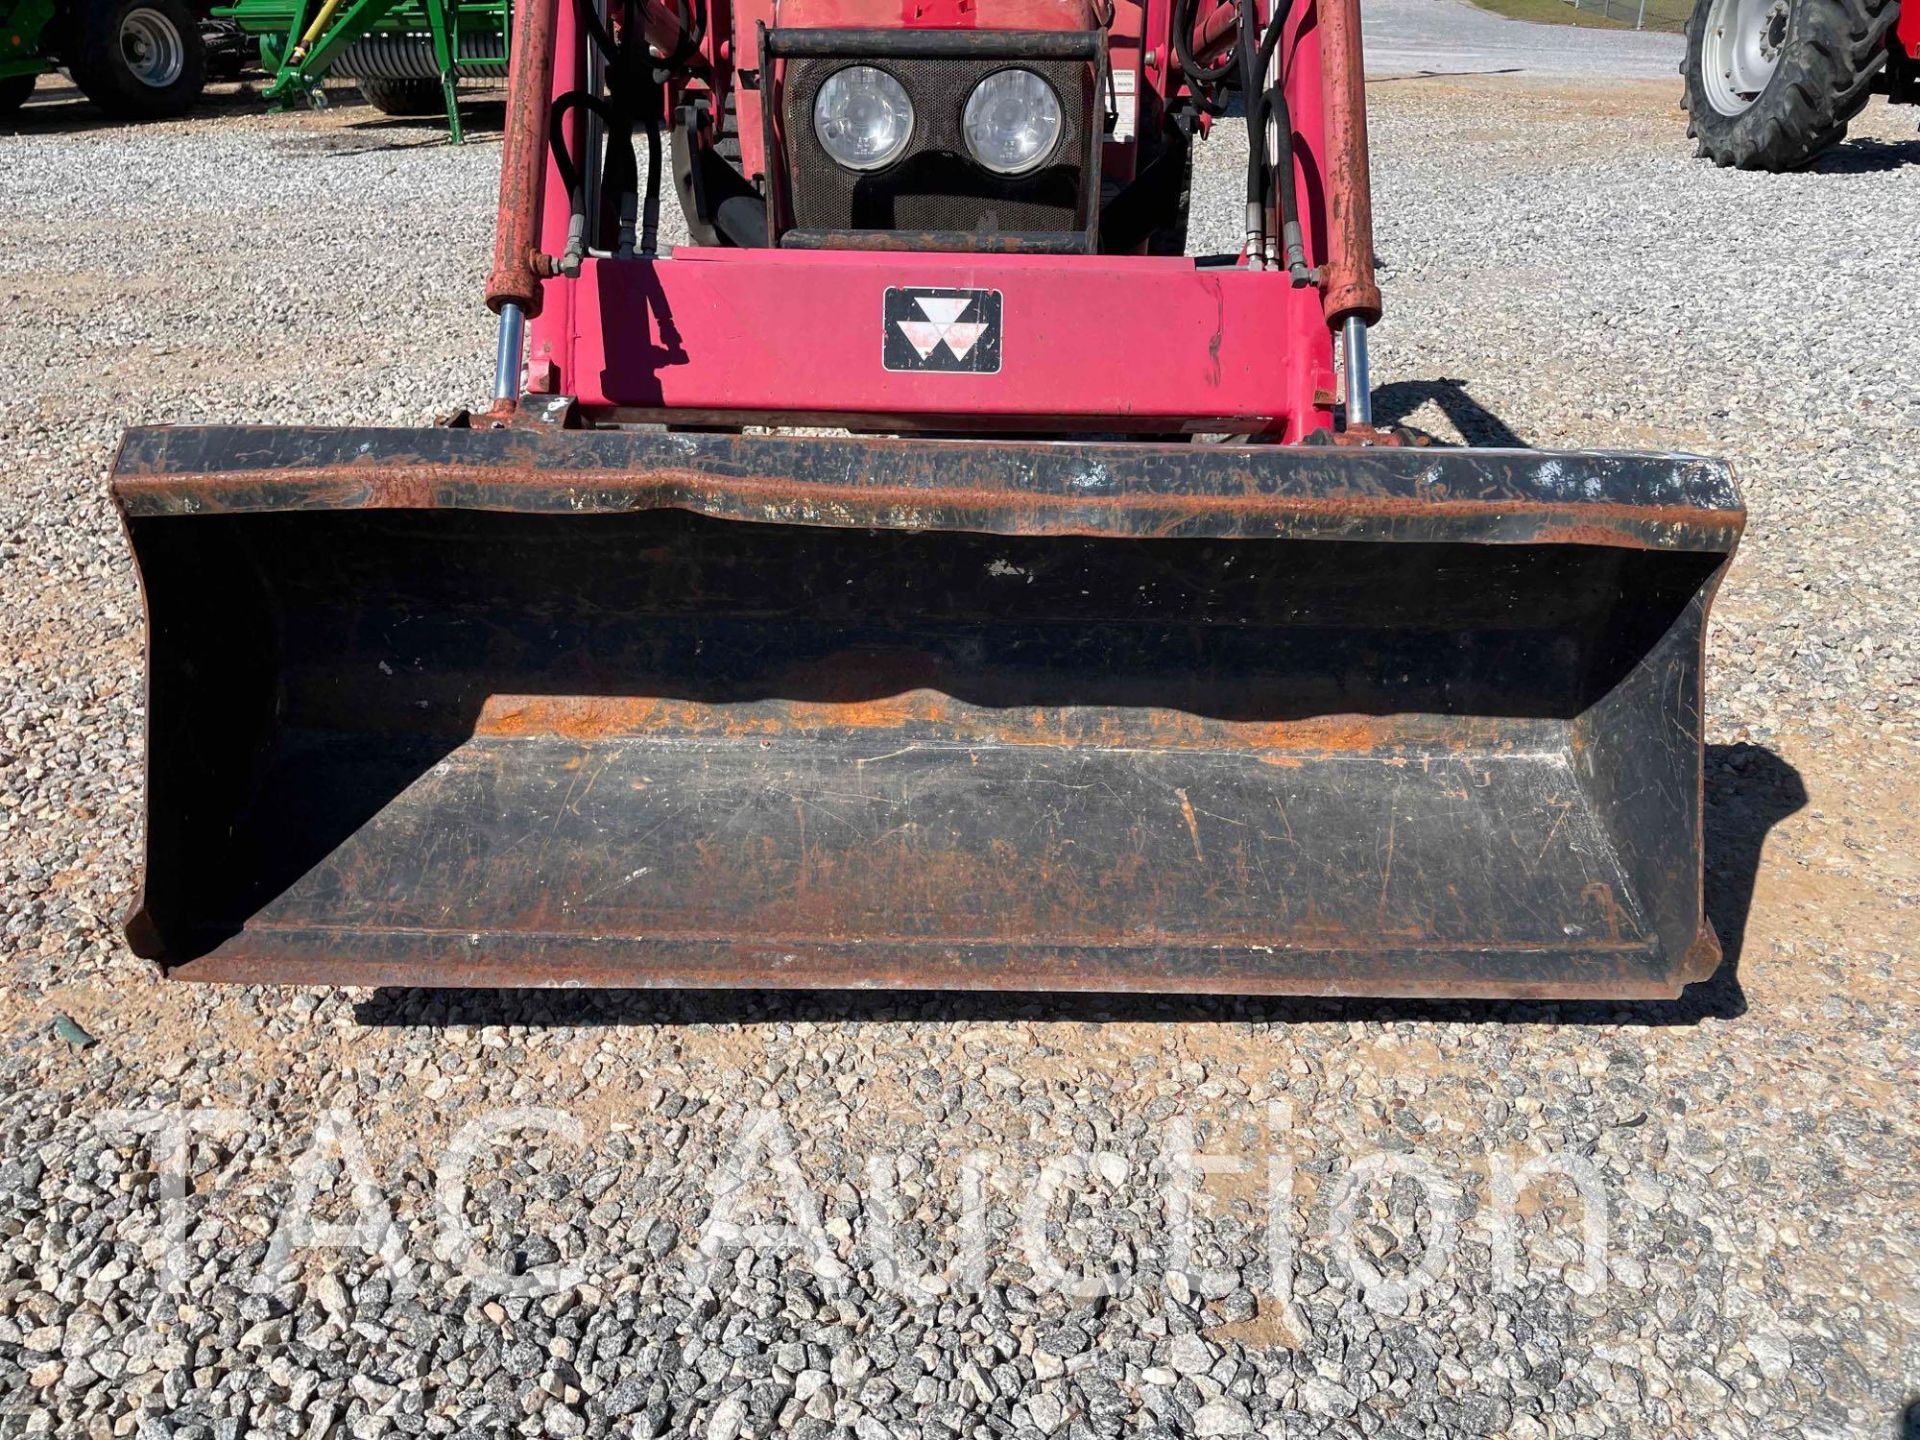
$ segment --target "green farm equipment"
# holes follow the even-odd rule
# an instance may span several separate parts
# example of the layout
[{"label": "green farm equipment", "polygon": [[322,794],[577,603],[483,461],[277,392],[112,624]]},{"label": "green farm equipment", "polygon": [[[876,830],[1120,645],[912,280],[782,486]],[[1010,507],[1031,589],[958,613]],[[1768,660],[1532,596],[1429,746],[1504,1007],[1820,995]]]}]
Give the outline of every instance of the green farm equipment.
[{"label": "green farm equipment", "polygon": [[273,77],[263,95],[275,109],[324,104],[323,80],[330,75],[356,80],[366,101],[386,114],[414,116],[445,112],[452,141],[462,139],[456,87],[461,78],[506,75],[510,21],[509,0],[239,0],[215,12],[258,39],[263,68]]},{"label": "green farm equipment", "polygon": [[188,109],[202,92],[209,68],[224,59],[230,28],[210,19],[204,6],[184,0],[0,0],[0,116],[11,114],[25,104],[41,75],[64,66],[80,90],[102,111],[115,119],[134,120],[178,115]]}]

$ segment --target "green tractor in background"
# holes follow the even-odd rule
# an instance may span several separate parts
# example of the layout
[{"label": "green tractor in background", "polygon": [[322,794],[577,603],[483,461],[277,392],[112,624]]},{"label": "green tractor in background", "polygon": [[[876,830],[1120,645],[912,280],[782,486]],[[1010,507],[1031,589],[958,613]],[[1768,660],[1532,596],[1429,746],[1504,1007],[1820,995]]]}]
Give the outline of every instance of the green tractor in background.
[{"label": "green tractor in background", "polygon": [[263,95],[275,109],[325,104],[322,82],[329,75],[356,80],[367,102],[390,116],[418,116],[445,112],[452,141],[462,139],[456,91],[460,78],[491,76],[504,79],[507,70],[510,0],[238,0],[214,12],[257,40],[262,66],[272,78]]},{"label": "green tractor in background", "polygon": [[199,98],[209,74],[237,76],[242,64],[242,41],[237,28],[212,16],[204,4],[180,0],[0,0],[0,117],[9,116],[25,104],[41,76],[63,66],[81,91],[107,116],[124,121],[179,116]]}]

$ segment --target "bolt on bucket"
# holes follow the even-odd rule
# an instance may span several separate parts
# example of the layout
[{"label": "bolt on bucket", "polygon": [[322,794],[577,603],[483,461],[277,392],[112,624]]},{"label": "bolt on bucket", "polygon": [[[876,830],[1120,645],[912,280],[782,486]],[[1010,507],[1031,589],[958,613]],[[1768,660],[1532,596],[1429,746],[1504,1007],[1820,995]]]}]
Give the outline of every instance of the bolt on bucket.
[{"label": "bolt on bucket", "polygon": [[1707,610],[1744,518],[1725,467],[1688,457],[1382,448],[1044,444],[514,430],[151,429],[128,432],[113,480],[146,593],[149,625],[149,788],[144,891],[127,930],[133,947],[176,978],[372,985],[812,986],[1248,992],[1402,996],[1671,996],[1719,962],[1701,906],[1702,643]]}]

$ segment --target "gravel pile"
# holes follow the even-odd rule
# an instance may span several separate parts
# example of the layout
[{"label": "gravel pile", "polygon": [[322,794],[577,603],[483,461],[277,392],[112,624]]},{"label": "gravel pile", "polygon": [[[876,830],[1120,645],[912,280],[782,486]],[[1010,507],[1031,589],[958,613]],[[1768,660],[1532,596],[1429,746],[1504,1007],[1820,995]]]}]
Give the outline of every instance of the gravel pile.
[{"label": "gravel pile", "polygon": [[[190,990],[154,984],[113,929],[134,868],[141,740],[138,595],[101,487],[119,427],[146,420],[419,421],[485,394],[492,327],[474,300],[489,257],[495,143],[454,150],[362,111],[87,131],[36,105],[11,139],[0,203],[0,366],[0,886],[0,1433],[190,1439],[471,1434],[1070,1440],[1149,1436],[1895,1436],[1920,1388],[1920,1255],[1914,740],[1920,552],[1905,502],[1920,415],[1920,282],[1897,256],[1920,205],[1920,156],[1907,119],[1876,108],[1834,163],[1801,177],[1734,176],[1690,163],[1665,90],[1564,91],[1486,81],[1375,87],[1380,236],[1390,312],[1375,349],[1382,414],[1451,438],[1700,449],[1734,458],[1754,516],[1713,636],[1710,905],[1737,964],[1675,1006],[1354,1004],[869,997]],[[1204,165],[1195,209],[1231,219],[1237,164],[1227,136]],[[147,1111],[205,1122],[184,1145],[134,1132]],[[1550,1163],[1509,1203],[1501,1178],[1544,1156]]]}]

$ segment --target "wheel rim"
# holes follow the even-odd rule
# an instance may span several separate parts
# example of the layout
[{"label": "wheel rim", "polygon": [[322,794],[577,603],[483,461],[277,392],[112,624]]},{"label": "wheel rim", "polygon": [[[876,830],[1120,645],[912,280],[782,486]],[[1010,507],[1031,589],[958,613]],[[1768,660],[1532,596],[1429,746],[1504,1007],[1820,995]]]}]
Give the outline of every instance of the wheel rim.
[{"label": "wheel rim", "polygon": [[156,89],[165,89],[180,78],[185,66],[185,46],[179,31],[171,20],[159,11],[143,7],[130,10],[122,20],[120,35],[121,54],[128,70],[141,83]]},{"label": "wheel rim", "polygon": [[1735,116],[1748,109],[1765,89],[1777,68],[1788,30],[1790,0],[1714,0],[1707,16],[1702,48],[1702,84],[1710,104],[1722,115]]}]

